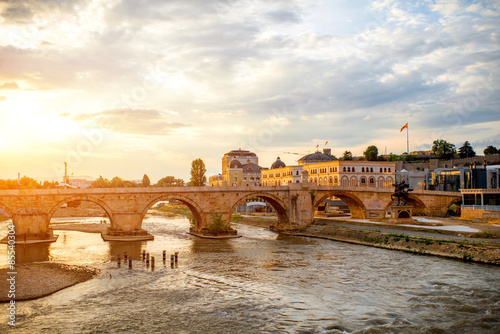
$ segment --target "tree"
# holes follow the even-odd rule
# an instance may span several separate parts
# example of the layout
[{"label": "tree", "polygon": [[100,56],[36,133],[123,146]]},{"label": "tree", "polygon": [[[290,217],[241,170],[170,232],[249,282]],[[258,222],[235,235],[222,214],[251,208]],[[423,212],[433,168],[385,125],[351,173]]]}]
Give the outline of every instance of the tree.
[{"label": "tree", "polygon": [[476,154],[472,147],[468,141],[466,141],[463,146],[459,148],[459,154],[460,158],[465,158],[474,157]]},{"label": "tree", "polygon": [[352,160],[352,153],[349,151],[345,151],[343,154],[343,160]]},{"label": "tree", "polygon": [[205,175],[206,171],[205,165],[202,159],[198,157],[198,159],[192,161],[191,172],[191,185],[194,186],[204,186],[207,181],[207,179]]},{"label": "tree", "polygon": [[364,157],[369,161],[377,161],[378,151],[377,147],[373,145],[372,145],[368,147],[367,147],[366,151],[363,152]]},{"label": "tree", "polygon": [[155,186],[162,187],[169,187],[184,186],[184,180],[175,178],[174,176],[166,176],[158,181]]},{"label": "tree", "polygon": [[92,188],[106,188],[110,187],[110,182],[109,180],[104,178],[101,176],[99,176],[99,178],[93,181],[90,186]]},{"label": "tree", "polygon": [[442,139],[438,139],[433,142],[432,151],[434,154],[438,156],[438,158],[443,159],[451,159],[456,153],[455,145],[447,142],[447,141]]},{"label": "tree", "polygon": [[149,187],[151,182],[150,181],[149,177],[145,174],[144,175],[142,181],[142,186],[145,187]]},{"label": "tree", "polygon": [[484,152],[484,155],[490,155],[499,154],[500,152],[497,148],[491,145],[490,145],[486,147],[483,152]]}]

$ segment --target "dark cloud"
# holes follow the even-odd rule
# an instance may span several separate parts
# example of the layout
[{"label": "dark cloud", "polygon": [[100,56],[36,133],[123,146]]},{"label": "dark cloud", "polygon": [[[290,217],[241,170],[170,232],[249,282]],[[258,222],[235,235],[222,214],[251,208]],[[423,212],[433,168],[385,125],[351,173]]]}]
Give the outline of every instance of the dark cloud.
[{"label": "dark cloud", "polygon": [[90,121],[92,125],[98,128],[108,130],[119,133],[133,135],[168,135],[172,129],[187,127],[189,125],[178,122],[171,121],[172,115],[158,110],[148,109],[139,109],[122,108],[116,109],[105,110],[101,112],[92,114],[80,114],[73,116],[73,120],[80,122]]},{"label": "dark cloud", "polygon": [[285,10],[275,10],[277,11],[272,11],[267,13],[266,17],[277,23],[299,23],[301,20],[297,13]]}]

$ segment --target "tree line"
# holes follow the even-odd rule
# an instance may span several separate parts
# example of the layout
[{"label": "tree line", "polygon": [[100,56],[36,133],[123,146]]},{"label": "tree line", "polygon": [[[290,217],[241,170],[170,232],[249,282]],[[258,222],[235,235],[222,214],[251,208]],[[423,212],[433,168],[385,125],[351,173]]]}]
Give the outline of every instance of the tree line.
[{"label": "tree line", "polygon": [[[457,150],[454,144],[452,144],[442,139],[438,139],[433,142],[433,145],[431,151],[437,158],[449,160],[457,155],[461,158],[468,158],[475,157],[476,153],[472,147],[469,141],[467,141]],[[413,159],[406,152],[402,155],[398,155],[391,153],[387,156],[378,156],[378,147],[372,145],[367,147],[367,148],[363,153],[364,158],[369,161],[408,161]],[[485,148],[483,152],[485,156],[488,155],[500,154],[500,150],[493,146],[490,145]],[[342,159],[345,160],[353,160],[353,154],[349,151],[344,151]],[[414,159],[419,159],[418,157]]]},{"label": "tree line", "polygon": [[[156,184],[152,185],[150,180],[146,173],[143,175],[142,182],[138,183],[126,180],[117,176],[111,179],[103,178],[102,175],[91,183],[90,188],[120,188],[143,187],[170,187],[193,186],[204,186],[207,182],[205,165],[202,159],[197,159],[192,162],[191,169],[191,180],[186,184],[184,180],[173,176],[167,176],[159,180]],[[0,190],[7,189],[51,189],[56,188],[60,183],[56,181],[49,181],[39,182],[32,178],[24,176],[18,180],[16,179],[0,179]]]},{"label": "tree line", "polygon": [[56,188],[59,182],[55,181],[46,181],[40,182],[30,177],[24,176],[19,179],[0,179],[0,189],[51,189]]}]

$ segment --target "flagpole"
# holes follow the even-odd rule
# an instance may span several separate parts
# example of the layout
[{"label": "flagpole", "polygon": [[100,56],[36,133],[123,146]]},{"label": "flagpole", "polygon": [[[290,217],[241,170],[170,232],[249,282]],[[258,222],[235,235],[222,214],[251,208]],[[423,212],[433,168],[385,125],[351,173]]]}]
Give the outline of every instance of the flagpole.
[{"label": "flagpole", "polygon": [[409,123],[407,123],[407,153],[409,156]]}]

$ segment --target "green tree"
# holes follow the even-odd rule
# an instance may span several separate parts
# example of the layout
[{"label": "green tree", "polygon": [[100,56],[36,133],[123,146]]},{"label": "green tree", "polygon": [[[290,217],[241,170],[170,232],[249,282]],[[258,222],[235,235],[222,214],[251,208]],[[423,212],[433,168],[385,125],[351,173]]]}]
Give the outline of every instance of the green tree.
[{"label": "green tree", "polygon": [[106,188],[110,187],[110,182],[109,180],[104,178],[101,176],[99,176],[99,178],[93,181],[90,186],[92,188]]},{"label": "green tree", "polygon": [[366,151],[363,152],[363,154],[366,160],[371,161],[377,161],[378,151],[377,147],[373,145],[372,145],[368,147],[367,147]]},{"label": "green tree", "polygon": [[438,158],[443,159],[451,159],[456,153],[455,145],[447,142],[447,141],[442,139],[438,139],[433,142],[432,151]]},{"label": "green tree", "polygon": [[151,183],[149,178],[145,173],[142,180],[142,186],[145,187],[149,187]]},{"label": "green tree", "polygon": [[391,162],[396,161],[405,161],[404,156],[400,156],[392,153],[390,153],[389,157],[388,155],[387,161]]},{"label": "green tree", "polygon": [[486,147],[483,152],[484,152],[484,155],[490,155],[499,154],[500,152],[497,148],[491,145],[490,145]]},{"label": "green tree", "polygon": [[191,182],[190,182],[192,186],[204,186],[207,181],[207,179],[205,175],[206,171],[205,165],[202,159],[200,158],[192,161],[191,172]]},{"label": "green tree", "polygon": [[345,151],[343,154],[343,160],[352,160],[353,156],[352,158],[352,153],[349,151]]},{"label": "green tree", "polygon": [[158,181],[155,186],[162,187],[169,187],[184,186],[184,180],[175,178],[174,176],[166,176]]},{"label": "green tree", "polygon": [[462,147],[460,147],[458,151],[460,158],[465,158],[474,157],[476,154],[472,147],[468,141],[466,141]]}]

